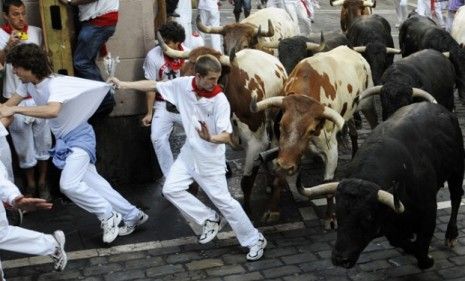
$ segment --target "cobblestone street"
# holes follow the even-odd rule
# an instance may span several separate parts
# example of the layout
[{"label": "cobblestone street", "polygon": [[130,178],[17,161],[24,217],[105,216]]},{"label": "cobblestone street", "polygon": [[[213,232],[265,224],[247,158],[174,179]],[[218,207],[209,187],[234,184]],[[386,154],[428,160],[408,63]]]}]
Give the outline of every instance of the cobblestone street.
[{"label": "cobblestone street", "polygon": [[[334,266],[331,261],[331,252],[336,239],[336,231],[324,231],[321,219],[325,202],[321,200],[308,201],[288,190],[283,190],[281,204],[281,219],[274,224],[263,224],[261,217],[269,196],[266,186],[268,174],[261,168],[252,196],[254,208],[251,218],[269,241],[263,259],[255,262],[246,262],[247,249],[241,248],[229,227],[219,233],[218,238],[206,245],[199,245],[194,234],[173,206],[160,196],[161,182],[134,187],[134,193],[122,195],[143,208],[150,216],[149,222],[130,236],[118,238],[112,246],[105,248],[101,240],[101,232],[98,221],[91,215],[81,210],[73,204],[56,202],[52,214],[43,212],[27,215],[23,226],[48,233],[60,228],[66,233],[69,262],[64,272],[54,272],[51,260],[47,257],[27,257],[6,252],[0,252],[5,275],[8,281],[51,280],[117,281],[122,280],[199,280],[220,281],[277,280],[286,281],[303,280],[350,281],[401,280],[429,281],[444,280],[454,281],[465,280],[465,207],[460,208],[458,220],[459,237],[454,248],[450,249],[444,245],[445,232],[450,214],[448,190],[442,189],[438,195],[438,210],[436,230],[430,248],[430,254],[435,260],[434,266],[427,270],[420,270],[414,257],[404,254],[402,250],[390,246],[385,237],[373,240],[361,255],[354,268],[346,269]],[[312,28],[314,32],[334,30],[339,29],[339,8],[330,6],[328,1],[322,1]],[[227,156],[234,175],[228,181],[233,196],[241,201],[243,197],[240,186],[244,152],[228,151]],[[322,182],[322,161],[307,160],[303,168],[304,184],[308,186]],[[396,21],[394,7],[390,1],[378,1],[375,12],[386,18],[391,24],[394,41],[398,45],[398,31],[394,26]],[[336,178],[351,159],[351,149],[340,144],[339,161]],[[221,1],[221,24],[234,22],[231,4],[226,1]],[[463,131],[465,128],[465,107],[456,99],[456,113]],[[359,132],[359,146],[370,132],[365,122]],[[183,133],[178,133],[173,139],[174,146],[178,148],[183,142]],[[256,7],[256,1],[252,0],[254,11]],[[408,8],[414,10],[413,3]]]}]

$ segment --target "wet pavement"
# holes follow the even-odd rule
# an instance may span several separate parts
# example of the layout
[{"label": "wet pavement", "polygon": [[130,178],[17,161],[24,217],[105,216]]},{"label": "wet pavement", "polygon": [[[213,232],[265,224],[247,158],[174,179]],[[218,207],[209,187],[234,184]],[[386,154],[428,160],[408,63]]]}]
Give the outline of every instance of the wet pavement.
[{"label": "wet pavement", "polygon": [[[151,218],[131,236],[119,237],[110,247],[102,244],[100,224],[97,219],[68,201],[57,199],[52,211],[26,214],[23,227],[49,233],[56,229],[63,229],[67,239],[66,249],[69,253],[70,261],[66,270],[60,273],[52,272],[52,266],[48,257],[32,257],[1,251],[0,255],[8,280],[204,280],[420,280],[465,280],[465,215],[465,208],[461,209],[459,217],[459,239],[455,248],[449,249],[443,245],[444,235],[450,210],[447,205],[448,195],[445,189],[438,194],[439,207],[436,232],[431,245],[430,253],[436,260],[435,266],[423,272],[417,268],[415,259],[390,246],[384,237],[373,241],[362,254],[356,266],[349,270],[332,266],[330,255],[336,236],[334,231],[324,231],[320,220],[324,207],[324,201],[319,200],[309,201],[294,195],[290,190],[282,190],[281,219],[271,224],[262,223],[261,217],[270,194],[267,185],[268,173],[261,168],[252,196],[252,220],[264,233],[269,243],[263,259],[257,262],[245,262],[246,249],[241,248],[229,228],[225,228],[214,241],[206,245],[199,245],[193,232],[173,206],[161,196],[161,181],[125,187],[118,187],[126,198],[144,210]],[[315,32],[339,29],[339,9],[322,2],[313,26]],[[234,197],[241,201],[243,197],[240,187],[240,183],[244,152],[228,151],[227,157],[233,171],[233,177],[227,181]],[[312,185],[322,181],[322,162],[311,158],[303,165],[304,185]],[[379,1],[375,12],[385,17],[391,23],[394,40],[397,45],[397,32],[393,4]],[[221,23],[234,22],[231,6],[228,2],[222,0]],[[350,150],[341,144],[339,164],[336,178],[350,159]],[[177,129],[172,138],[173,147],[176,151],[183,143],[183,133]],[[465,129],[465,107],[456,101],[457,111],[461,125]],[[370,132],[365,123],[359,132],[360,144]],[[200,192],[201,201],[209,201]],[[254,9],[256,2],[252,0]]]}]

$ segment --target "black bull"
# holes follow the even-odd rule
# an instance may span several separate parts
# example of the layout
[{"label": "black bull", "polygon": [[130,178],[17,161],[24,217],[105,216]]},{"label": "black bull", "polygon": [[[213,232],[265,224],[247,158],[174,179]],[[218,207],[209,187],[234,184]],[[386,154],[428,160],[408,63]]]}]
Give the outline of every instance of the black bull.
[{"label": "black bull", "polygon": [[449,188],[452,210],[446,233],[447,242],[451,245],[458,235],[457,224],[457,215],[463,192],[462,186],[464,167],[464,152],[462,135],[456,116],[442,106],[426,102],[405,106],[376,128],[359,149],[345,173],[343,181],[323,190],[323,186],[308,188],[301,192],[308,196],[336,192],[336,214],[339,224],[335,246],[332,255],[333,264],[352,268],[365,247],[375,238],[384,235],[393,246],[400,247],[407,253],[416,256],[419,268],[430,268],[435,262],[428,254],[428,250],[436,224],[436,194],[446,180]]},{"label": "black bull", "polygon": [[434,49],[443,52],[450,52],[450,60],[454,65],[456,73],[456,85],[458,89],[458,93],[462,100],[465,99],[465,49],[461,48],[457,41],[453,39],[449,33],[436,25],[433,21],[426,17],[424,17],[414,14],[407,19],[401,26],[399,32],[399,45],[402,52],[402,56],[404,57],[423,49]]}]

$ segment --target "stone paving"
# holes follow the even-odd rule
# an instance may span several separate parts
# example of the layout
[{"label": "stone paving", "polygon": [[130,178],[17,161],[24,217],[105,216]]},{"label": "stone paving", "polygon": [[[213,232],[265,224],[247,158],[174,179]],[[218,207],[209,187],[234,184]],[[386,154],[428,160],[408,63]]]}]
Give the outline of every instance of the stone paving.
[{"label": "stone paving", "polygon": [[[268,246],[262,260],[255,262],[246,262],[245,257],[247,250],[240,247],[232,232],[227,229],[219,234],[217,239],[207,245],[196,244],[196,238],[170,205],[159,196],[159,182],[136,189],[140,194],[126,194],[150,211],[152,224],[145,226],[128,238],[119,238],[112,247],[104,248],[100,242],[100,231],[94,218],[71,204],[59,205],[65,211],[53,214],[58,217],[45,221],[46,214],[26,217],[25,226],[43,231],[47,229],[64,228],[68,239],[69,263],[64,272],[52,272],[52,265],[47,257],[27,257],[1,252],[6,276],[9,281],[36,280],[85,280],[90,281],[103,280],[107,281],[130,280],[221,280],[225,281],[240,280],[364,280],[465,280],[465,208],[461,209],[458,222],[459,238],[454,248],[450,249],[444,246],[444,235],[450,213],[447,202],[440,204],[437,217],[437,227],[431,244],[430,253],[435,259],[435,264],[431,269],[423,271],[416,267],[416,260],[393,247],[383,238],[373,240],[361,255],[355,267],[349,270],[333,266],[330,257],[337,234],[333,231],[324,231],[319,218],[324,206],[318,201],[309,202],[293,195],[287,190],[283,191],[283,214],[281,220],[271,226],[260,223],[260,215],[268,196],[265,185],[267,174],[261,170],[257,180],[257,187],[253,194],[256,205],[252,217],[268,240]],[[339,28],[339,9],[333,8],[326,3],[321,3],[313,30],[334,30]],[[232,194],[241,201],[242,195],[239,187],[243,153],[228,151],[228,159],[234,171],[234,177],[229,180]],[[305,176],[304,183],[310,185],[321,181],[321,161],[307,161],[304,170]],[[396,21],[392,4],[379,1],[376,12],[386,17],[393,27]],[[350,159],[350,150],[342,145],[336,178]],[[230,3],[222,1],[222,22],[232,22],[233,18]],[[456,101],[456,110],[461,126],[465,128],[465,107]],[[361,142],[370,132],[365,124],[359,132]],[[438,194],[438,201],[447,201],[449,196],[445,189]],[[397,30],[393,28],[393,36],[397,42]],[[175,142],[180,144],[179,137],[175,137]]]}]

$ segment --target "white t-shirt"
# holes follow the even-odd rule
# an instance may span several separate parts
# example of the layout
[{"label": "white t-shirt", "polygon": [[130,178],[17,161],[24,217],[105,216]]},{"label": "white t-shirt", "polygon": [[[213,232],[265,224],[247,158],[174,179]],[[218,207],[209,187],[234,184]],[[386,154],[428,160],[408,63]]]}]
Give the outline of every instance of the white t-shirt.
[{"label": "white t-shirt", "polygon": [[156,88],[163,98],[175,105],[180,113],[184,130],[186,134],[186,141],[179,156],[189,167],[193,167],[195,171],[201,175],[225,174],[225,144],[216,144],[202,140],[195,129],[200,127],[199,121],[205,121],[209,130],[210,134],[215,135],[224,132],[232,133],[232,127],[230,121],[230,105],[225,95],[221,93],[211,98],[200,98],[198,101],[192,86],[193,75],[163,82],[157,82]]},{"label": "white t-shirt", "polygon": [[215,11],[219,10],[219,9],[218,5],[217,0],[199,0],[198,5],[198,9],[208,10],[211,11]]},{"label": "white t-shirt", "polygon": [[150,80],[163,81],[170,80],[175,78],[180,77],[180,70],[174,71],[170,68],[168,64],[166,64],[163,52],[160,46],[156,46],[156,47],[152,49],[148,52],[143,64],[144,74],[146,79]]},{"label": "white t-shirt", "polygon": [[[11,64],[6,64],[5,69],[5,76],[3,86],[3,96],[8,99],[10,98],[15,91],[17,87],[21,82],[17,76],[13,72],[13,68]],[[28,39],[24,41],[20,41],[20,44],[27,43],[33,43],[42,46],[43,42],[42,34],[42,30],[40,28],[33,26],[28,26]],[[0,27],[0,50],[5,48],[10,37],[10,35],[2,29]]]},{"label": "white t-shirt", "polygon": [[29,83],[21,83],[17,88],[16,93],[21,96],[26,97],[28,92],[30,94],[37,105],[45,105],[50,102],[57,102],[62,103],[62,107],[57,117],[49,119],[48,123],[52,131],[57,138],[65,135],[75,128],[89,119],[94,113],[107,93],[110,89],[109,85],[103,82],[62,75],[52,75],[46,78],[36,85]]},{"label": "white t-shirt", "polygon": [[80,22],[88,20],[93,19],[102,15],[106,14],[110,12],[115,12],[119,10],[119,0],[99,0],[87,4],[83,4],[78,6],[79,8],[79,18]]}]

